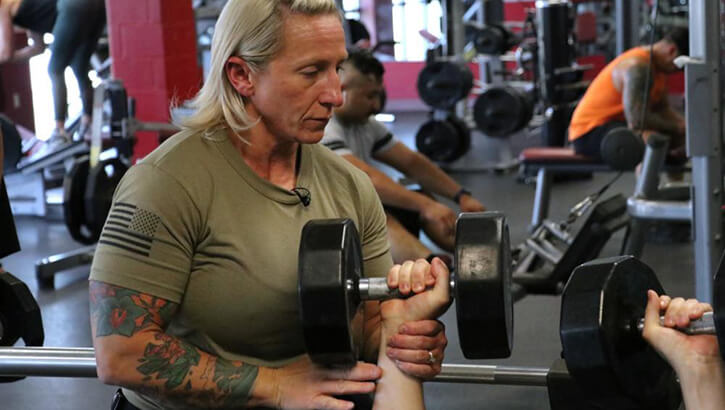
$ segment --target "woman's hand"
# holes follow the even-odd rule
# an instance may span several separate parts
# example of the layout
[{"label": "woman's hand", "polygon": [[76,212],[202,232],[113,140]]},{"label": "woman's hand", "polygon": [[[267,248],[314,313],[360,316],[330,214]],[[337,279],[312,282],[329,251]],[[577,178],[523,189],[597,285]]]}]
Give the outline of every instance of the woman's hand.
[{"label": "woman's hand", "polygon": [[263,403],[250,403],[248,404],[270,406],[282,409],[326,409],[335,410],[350,409],[354,407],[353,403],[333,396],[372,393],[376,387],[375,383],[382,375],[382,370],[376,365],[360,362],[350,369],[327,369],[313,363],[307,355],[301,359],[287,366],[278,369],[260,368],[254,387],[253,395],[266,398]]},{"label": "woman's hand", "polygon": [[406,374],[421,379],[431,379],[440,373],[447,341],[443,324],[436,319],[445,312],[450,305],[450,274],[445,264],[438,258],[434,258],[431,264],[421,260],[394,266],[388,274],[388,286],[393,289],[397,288],[405,295],[414,294],[407,299],[393,299],[381,303],[381,315],[385,335],[393,335],[385,341],[387,357],[395,361],[398,368]]}]

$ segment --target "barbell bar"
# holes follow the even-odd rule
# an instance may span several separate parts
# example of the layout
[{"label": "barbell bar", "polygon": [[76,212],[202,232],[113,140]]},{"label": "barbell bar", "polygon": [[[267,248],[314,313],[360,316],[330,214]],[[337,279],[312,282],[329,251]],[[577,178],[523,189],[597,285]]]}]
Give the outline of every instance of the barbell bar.
[{"label": "barbell bar", "polygon": [[[93,378],[97,377],[95,352],[93,348],[10,347],[0,347],[0,376],[25,377],[54,377]],[[431,381],[435,382],[535,386],[546,386],[546,375],[550,370],[547,368],[502,366],[488,365],[443,364],[441,373]]]}]

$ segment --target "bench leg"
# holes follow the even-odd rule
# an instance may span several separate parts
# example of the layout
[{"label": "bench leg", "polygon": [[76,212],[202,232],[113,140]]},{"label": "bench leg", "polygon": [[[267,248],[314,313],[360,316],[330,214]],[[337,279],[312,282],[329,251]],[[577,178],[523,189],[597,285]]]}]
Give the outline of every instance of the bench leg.
[{"label": "bench leg", "polygon": [[540,168],[538,171],[535,196],[531,224],[529,228],[532,231],[541,224],[544,219],[548,216],[548,212],[552,179],[552,174],[544,168]]}]

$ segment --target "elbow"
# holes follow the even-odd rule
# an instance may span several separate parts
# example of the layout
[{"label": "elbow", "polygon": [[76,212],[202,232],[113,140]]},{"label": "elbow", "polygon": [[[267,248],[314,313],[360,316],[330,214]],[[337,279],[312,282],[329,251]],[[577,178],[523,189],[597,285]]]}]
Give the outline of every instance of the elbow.
[{"label": "elbow", "polygon": [[95,354],[96,358],[96,370],[98,379],[103,383],[109,385],[115,385],[122,386],[125,384],[122,376],[123,372],[120,370],[124,367],[122,364],[122,359],[120,355],[109,350],[112,349],[103,349],[102,347],[96,346],[96,350]]},{"label": "elbow", "polygon": [[100,381],[104,384],[111,385],[120,385],[121,381],[118,375],[118,366],[113,359],[107,356],[96,353],[97,376]]}]

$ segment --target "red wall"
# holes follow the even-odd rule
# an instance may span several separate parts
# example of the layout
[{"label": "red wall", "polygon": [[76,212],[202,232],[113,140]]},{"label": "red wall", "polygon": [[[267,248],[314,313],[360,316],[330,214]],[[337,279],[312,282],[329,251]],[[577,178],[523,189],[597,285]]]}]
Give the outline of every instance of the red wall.
[{"label": "red wall", "polygon": [[[142,121],[155,121],[164,122],[169,120],[169,110],[171,101],[177,98],[182,101],[193,96],[199,88],[201,81],[201,70],[198,65],[197,58],[194,16],[190,2],[175,0],[135,0],[132,7],[129,2],[106,0],[110,46],[113,57],[112,73],[114,77],[123,80],[129,96],[137,99],[137,118]],[[145,132],[137,135],[138,139],[135,148],[134,160],[146,155],[158,145],[158,134]]]},{"label": "red wall", "polygon": [[[35,130],[32,93],[30,77],[29,63],[27,60],[20,62],[0,64],[0,111],[8,117],[14,122],[30,130]],[[27,38],[25,32],[15,33],[14,42],[15,49],[22,49],[27,43]]]}]

